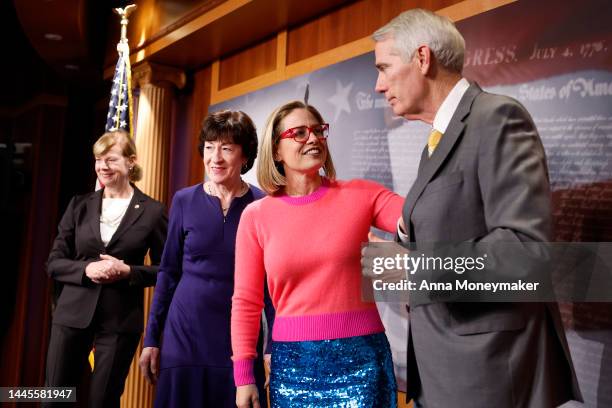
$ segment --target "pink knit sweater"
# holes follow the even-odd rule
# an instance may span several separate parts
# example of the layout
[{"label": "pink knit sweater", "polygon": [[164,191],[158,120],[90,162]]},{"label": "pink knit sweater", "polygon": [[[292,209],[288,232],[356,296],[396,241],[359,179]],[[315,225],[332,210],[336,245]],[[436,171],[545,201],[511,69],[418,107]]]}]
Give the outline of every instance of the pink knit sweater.
[{"label": "pink knit sweater", "polygon": [[371,225],[390,232],[395,232],[404,199],[380,185],[366,180],[327,182],[310,195],[301,197],[269,196],[250,204],[243,212],[239,226],[236,244],[235,288],[232,303],[231,331],[235,382],[237,386],[254,383],[253,366],[263,303],[264,278],[267,273],[267,282],[276,313],[272,336],[274,341],[305,341],[343,338],[377,333],[385,331],[374,303],[362,301],[361,286],[360,244],[367,241],[367,235]]}]

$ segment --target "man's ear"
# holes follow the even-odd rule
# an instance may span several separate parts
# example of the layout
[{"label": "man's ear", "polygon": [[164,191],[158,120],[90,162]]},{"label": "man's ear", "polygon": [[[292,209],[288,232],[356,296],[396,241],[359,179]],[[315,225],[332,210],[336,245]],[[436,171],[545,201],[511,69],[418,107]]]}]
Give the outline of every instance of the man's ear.
[{"label": "man's ear", "polygon": [[422,75],[427,75],[430,71],[433,61],[432,62],[433,54],[430,48],[426,45],[421,45],[416,49],[414,58],[416,59],[416,62]]}]

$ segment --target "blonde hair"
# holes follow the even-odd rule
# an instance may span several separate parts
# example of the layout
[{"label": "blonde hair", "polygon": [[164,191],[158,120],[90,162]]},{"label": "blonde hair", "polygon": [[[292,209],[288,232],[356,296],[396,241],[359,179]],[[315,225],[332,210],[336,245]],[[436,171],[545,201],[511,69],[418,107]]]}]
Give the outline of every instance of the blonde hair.
[{"label": "blonde hair", "polygon": [[[296,109],[304,109],[309,111],[321,125],[324,121],[317,109],[300,101],[292,101],[281,106],[274,110],[269,117],[266,124],[258,156],[259,158],[257,165],[257,177],[260,187],[268,194],[274,194],[287,184],[282,163],[274,161],[274,158],[278,144],[280,140],[281,126],[283,119]],[[324,172],[327,178],[333,181],[336,177],[336,173],[329,149],[326,145],[327,151],[327,155],[323,167]]]},{"label": "blonde hair", "polygon": [[[126,131],[122,130],[117,130],[104,133],[94,144],[92,149],[94,156],[101,156],[107,153],[114,145],[118,145],[121,149],[122,155],[128,159],[136,156],[136,147],[134,142]],[[134,182],[139,181],[142,177],[142,168],[135,162],[129,173],[129,181]]]}]

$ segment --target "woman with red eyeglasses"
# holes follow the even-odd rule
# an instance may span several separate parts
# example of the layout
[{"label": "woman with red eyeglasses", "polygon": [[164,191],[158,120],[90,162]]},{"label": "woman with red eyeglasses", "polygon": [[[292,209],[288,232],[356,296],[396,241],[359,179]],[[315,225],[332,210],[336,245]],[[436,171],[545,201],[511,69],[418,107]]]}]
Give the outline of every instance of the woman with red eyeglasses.
[{"label": "woman with red eyeglasses", "polygon": [[266,278],[276,313],[273,335],[270,395],[272,407],[320,406],[396,407],[396,388],[390,349],[375,303],[362,301],[360,252],[362,242],[367,242],[371,225],[394,233],[404,199],[376,183],[364,180],[339,181],[335,179],[335,171],[327,144],[329,127],[315,107],[296,101],[278,107],[269,118],[260,148],[257,172],[259,185],[270,195],[246,207],[239,225],[236,246],[235,282],[231,324],[233,357],[238,407],[259,407],[259,397],[252,372],[264,295],[262,288]]}]

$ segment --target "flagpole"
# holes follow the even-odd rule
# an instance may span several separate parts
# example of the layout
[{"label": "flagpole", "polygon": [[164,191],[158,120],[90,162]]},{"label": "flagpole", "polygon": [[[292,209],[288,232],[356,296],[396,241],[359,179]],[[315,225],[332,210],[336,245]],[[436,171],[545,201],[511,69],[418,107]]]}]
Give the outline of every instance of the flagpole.
[{"label": "flagpole", "polygon": [[[121,17],[121,37],[117,45],[117,51],[119,54],[119,59],[123,59],[124,63],[124,69],[126,70],[128,106],[129,116],[129,123],[130,137],[134,139],[134,116],[132,94],[132,72],[130,64],[130,47],[127,38],[127,26],[129,22],[129,17],[136,9],[136,4],[130,4],[122,8],[118,7],[113,9],[114,12]],[[116,127],[119,128],[118,124]]]},{"label": "flagpole", "polygon": [[114,8],[113,11],[121,17],[121,35],[120,42],[127,43],[127,27],[129,15],[138,7],[134,4],[130,4],[123,8]]},{"label": "flagpole", "polygon": [[[118,58],[114,74],[105,129],[106,132],[122,129],[129,132],[129,136],[133,139],[133,106],[131,82],[130,52],[127,37],[127,27],[129,15],[136,9],[136,5],[130,4],[123,8],[114,8],[113,11],[120,16],[121,32],[120,40],[117,45]],[[103,187],[97,177],[95,188],[96,191]]]}]

